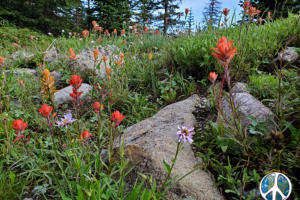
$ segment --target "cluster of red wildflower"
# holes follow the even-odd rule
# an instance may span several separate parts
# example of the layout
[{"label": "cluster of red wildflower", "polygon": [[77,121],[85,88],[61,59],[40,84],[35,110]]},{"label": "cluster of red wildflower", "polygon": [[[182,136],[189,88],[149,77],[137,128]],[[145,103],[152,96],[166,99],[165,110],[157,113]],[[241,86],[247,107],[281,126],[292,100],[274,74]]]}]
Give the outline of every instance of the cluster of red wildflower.
[{"label": "cluster of red wildflower", "polygon": [[80,103],[80,96],[82,95],[83,91],[81,92],[78,91],[82,84],[82,80],[79,75],[73,74],[75,75],[72,75],[70,80],[69,81],[70,85],[73,86],[72,91],[74,92],[69,95],[72,97],[72,101],[76,103],[75,104],[76,108],[79,108],[83,102],[81,101]]},{"label": "cluster of red wildflower", "polygon": [[[19,140],[23,141],[24,137],[25,138],[23,134],[24,134],[25,130],[26,126],[27,128],[28,123],[24,123],[22,119],[18,119],[20,120],[16,120],[12,123],[12,127],[16,132],[17,136],[13,143],[17,142],[15,141],[21,141]],[[30,136],[28,139],[29,141]]]},{"label": "cluster of red wildflower", "polygon": [[157,36],[159,34],[159,30],[157,28],[156,33]]},{"label": "cluster of red wildflower", "polygon": [[147,33],[148,31],[148,27],[144,26],[144,32]]}]

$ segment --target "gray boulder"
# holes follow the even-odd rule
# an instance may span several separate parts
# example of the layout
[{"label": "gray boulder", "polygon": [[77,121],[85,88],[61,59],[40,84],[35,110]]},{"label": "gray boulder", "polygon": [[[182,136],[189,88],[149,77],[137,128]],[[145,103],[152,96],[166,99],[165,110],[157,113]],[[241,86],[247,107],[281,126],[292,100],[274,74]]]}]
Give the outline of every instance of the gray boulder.
[{"label": "gray boulder", "polygon": [[[75,73],[81,76],[85,77],[90,74],[93,74],[94,68],[99,62],[100,61],[97,61],[95,64],[94,59],[94,52],[92,52],[96,49],[93,47],[88,47],[75,56],[80,58],[75,61],[71,61],[69,64],[70,69]],[[100,67],[100,71],[96,69],[96,73],[102,77],[104,77],[106,74],[105,70],[107,66],[108,67],[110,67],[109,64],[110,57],[114,54],[113,53],[117,54],[119,50],[118,49],[115,45],[99,45],[101,46],[97,46],[99,53],[97,60],[99,60],[103,59],[103,55],[107,56],[108,60],[106,61],[106,67],[105,65],[104,61],[101,62]]]},{"label": "gray boulder", "polygon": [[236,82],[232,88],[231,87],[231,92],[234,93],[249,93],[249,90],[248,92],[247,88],[244,83],[238,82],[237,83]]},{"label": "gray boulder", "polygon": [[[234,93],[234,98],[233,102],[234,102],[236,108],[238,108],[237,111],[239,118],[241,115],[241,122],[243,125],[243,127],[251,123],[252,119],[248,119],[248,116],[253,116],[257,119],[259,119],[263,121],[263,122],[267,122],[267,129],[274,129],[274,114],[264,105],[258,100],[254,98],[251,94],[245,93]],[[223,111],[224,118],[225,118],[227,122],[231,122],[232,118],[232,110],[227,98],[222,98],[222,102],[221,104]]]},{"label": "gray boulder", "polygon": [[[283,62],[287,63],[288,62],[293,62],[299,57],[298,53],[294,50],[290,48],[286,48],[288,49],[285,49],[283,57]],[[278,55],[278,59],[281,60],[282,56],[282,52],[279,52]]]},{"label": "gray boulder", "polygon": [[[177,126],[184,126],[189,125],[194,126],[196,119],[192,113],[195,109],[195,104],[200,100],[197,95],[193,95],[186,100],[169,105],[161,110],[152,117],[138,123],[127,129],[127,133],[115,139],[114,146],[115,150],[119,148],[119,142],[125,139],[124,150],[124,158],[130,160],[132,164],[137,164],[134,169],[134,170],[128,179],[129,187],[133,185],[136,179],[138,173],[147,174],[147,175],[151,174],[157,181],[157,188],[161,186],[167,175],[164,169],[163,160],[165,160],[171,167],[172,163],[170,160],[174,158],[176,151],[178,138],[173,136],[178,130]],[[200,200],[223,200],[223,197],[217,188],[213,186],[216,181],[208,173],[200,169],[198,169],[183,179],[170,190],[166,194],[165,199],[177,199],[188,198]],[[174,178],[177,174],[179,178],[194,169],[193,167],[198,163],[191,148],[190,144],[187,142],[183,144],[184,150],[180,150],[170,178]]]},{"label": "gray boulder", "polygon": [[[13,75],[17,76],[21,76],[23,74],[27,75],[31,75],[35,77],[38,77],[39,76],[38,72],[34,69],[24,68],[20,68],[13,72]],[[61,72],[55,70],[55,71],[50,72],[50,76],[54,76],[54,78],[55,84],[59,83],[62,77],[62,76]],[[10,73],[10,71],[9,70],[5,70],[5,75],[9,75]]]},{"label": "gray boulder", "polygon": [[59,50],[55,47],[53,46],[50,50],[46,52],[45,57],[45,62],[49,64],[47,65],[51,65],[57,62],[60,58]]},{"label": "gray boulder", "polygon": [[24,60],[25,63],[29,63],[33,62],[33,60],[36,56],[35,54],[23,51],[18,51],[16,52],[12,54],[11,53],[10,59],[12,59],[14,61],[20,60]]},{"label": "gray boulder", "polygon": [[[72,88],[73,88],[72,86],[68,86],[68,87],[61,89],[61,90],[54,93],[54,101],[56,104],[60,104],[65,103],[72,102],[72,98],[70,96],[71,93],[73,93]],[[87,95],[90,90],[92,90],[92,86],[88,84],[83,83],[79,89],[79,92],[83,91],[83,93],[81,95],[80,100],[82,100],[86,99]]]}]

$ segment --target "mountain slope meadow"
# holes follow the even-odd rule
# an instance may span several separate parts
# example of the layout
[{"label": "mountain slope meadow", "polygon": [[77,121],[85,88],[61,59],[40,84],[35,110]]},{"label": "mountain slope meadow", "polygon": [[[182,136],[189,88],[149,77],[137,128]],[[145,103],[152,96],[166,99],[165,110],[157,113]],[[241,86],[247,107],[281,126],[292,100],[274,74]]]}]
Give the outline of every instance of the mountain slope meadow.
[{"label": "mountain slope meadow", "polygon": [[[300,39],[300,16],[291,12],[287,18],[273,20],[270,12],[265,19],[260,18],[261,12],[248,5],[246,0],[244,4],[243,20],[239,23],[234,24],[232,19],[227,18],[229,10],[223,9],[223,18],[217,27],[211,26],[209,20],[207,29],[191,34],[177,32],[176,36],[164,35],[159,31],[130,22],[124,23],[122,30],[104,31],[94,20],[92,29],[72,33],[62,32],[61,36],[44,35],[30,30],[4,26],[0,28],[0,118],[0,199],[61,199],[65,200],[132,199],[164,199],[170,188],[193,175],[188,174],[182,179],[172,176],[173,167],[179,164],[176,160],[184,143],[190,144],[195,156],[203,160],[194,166],[194,170],[203,170],[215,177],[215,185],[225,199],[261,199],[255,192],[262,177],[270,170],[283,170],[293,183],[292,199],[300,199],[300,121],[299,117],[300,71],[299,67]],[[124,141],[116,148],[116,140],[126,133],[127,128],[151,117],[167,106],[188,98],[195,93],[205,100],[206,104],[196,106],[194,114],[196,121],[195,125],[184,124],[179,126],[178,132],[168,133],[173,135],[175,148],[174,157],[161,161],[165,168],[164,182],[156,182],[155,174],[139,173],[132,185],[127,182],[129,174],[136,173],[134,169],[137,164],[125,156]],[[242,116],[237,99],[238,94],[247,95],[264,108],[272,112],[272,119],[269,123],[257,116]],[[234,91],[239,83],[244,85],[244,91],[240,93]],[[245,124],[248,119],[251,123]]]}]

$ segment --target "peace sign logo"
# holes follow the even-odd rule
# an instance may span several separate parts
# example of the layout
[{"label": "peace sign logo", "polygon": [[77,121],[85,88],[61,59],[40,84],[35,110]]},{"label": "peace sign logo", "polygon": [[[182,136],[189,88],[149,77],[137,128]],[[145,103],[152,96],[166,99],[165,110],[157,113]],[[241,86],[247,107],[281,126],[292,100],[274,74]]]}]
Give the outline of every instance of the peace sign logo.
[{"label": "peace sign logo", "polygon": [[277,172],[273,172],[273,173],[268,174],[261,180],[259,188],[260,190],[261,196],[266,200],[287,200],[287,199],[290,195],[292,190],[292,186],[291,182],[287,176],[281,173]]}]

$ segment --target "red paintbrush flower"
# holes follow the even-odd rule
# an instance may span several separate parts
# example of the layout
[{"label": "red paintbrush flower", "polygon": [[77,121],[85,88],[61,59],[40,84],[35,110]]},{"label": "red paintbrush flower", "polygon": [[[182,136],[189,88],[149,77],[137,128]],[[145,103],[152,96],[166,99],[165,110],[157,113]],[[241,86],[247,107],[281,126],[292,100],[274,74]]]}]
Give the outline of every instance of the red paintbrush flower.
[{"label": "red paintbrush flower", "polygon": [[69,81],[70,85],[71,85],[77,90],[81,87],[82,83],[82,79],[78,75],[74,74],[75,75],[72,75],[70,80]]},{"label": "red paintbrush flower", "polygon": [[[53,109],[52,107],[45,104],[43,105],[42,105],[40,109],[39,108],[39,112],[45,117],[48,118],[51,113]],[[56,114],[57,113],[54,113],[51,118],[53,118]]]},{"label": "red paintbrush flower", "polygon": [[[93,105],[93,106],[95,113],[99,113],[100,111],[100,103],[99,102],[95,102]],[[105,109],[104,108],[103,103],[101,106],[101,110]]]},{"label": "red paintbrush flower", "polygon": [[112,116],[111,120],[114,121],[115,125],[115,128],[117,128],[122,120],[126,117],[125,116],[121,114],[120,113],[119,111],[115,111],[112,115]]},{"label": "red paintbrush flower", "polygon": [[228,15],[230,10],[229,11],[226,7],[221,13],[225,15],[226,17]]},{"label": "red paintbrush flower", "polygon": [[88,140],[90,137],[91,136],[94,134],[89,134],[89,133],[86,129],[81,135],[81,139],[76,139],[79,141],[88,141]]},{"label": "red paintbrush flower", "polygon": [[15,131],[22,132],[24,131],[28,124],[29,123],[24,123],[22,119],[18,119],[20,120],[16,120],[12,123],[12,127]]},{"label": "red paintbrush flower", "polygon": [[214,72],[210,72],[209,75],[208,79],[214,83],[212,84],[214,84],[218,75],[219,74],[217,74]]}]

